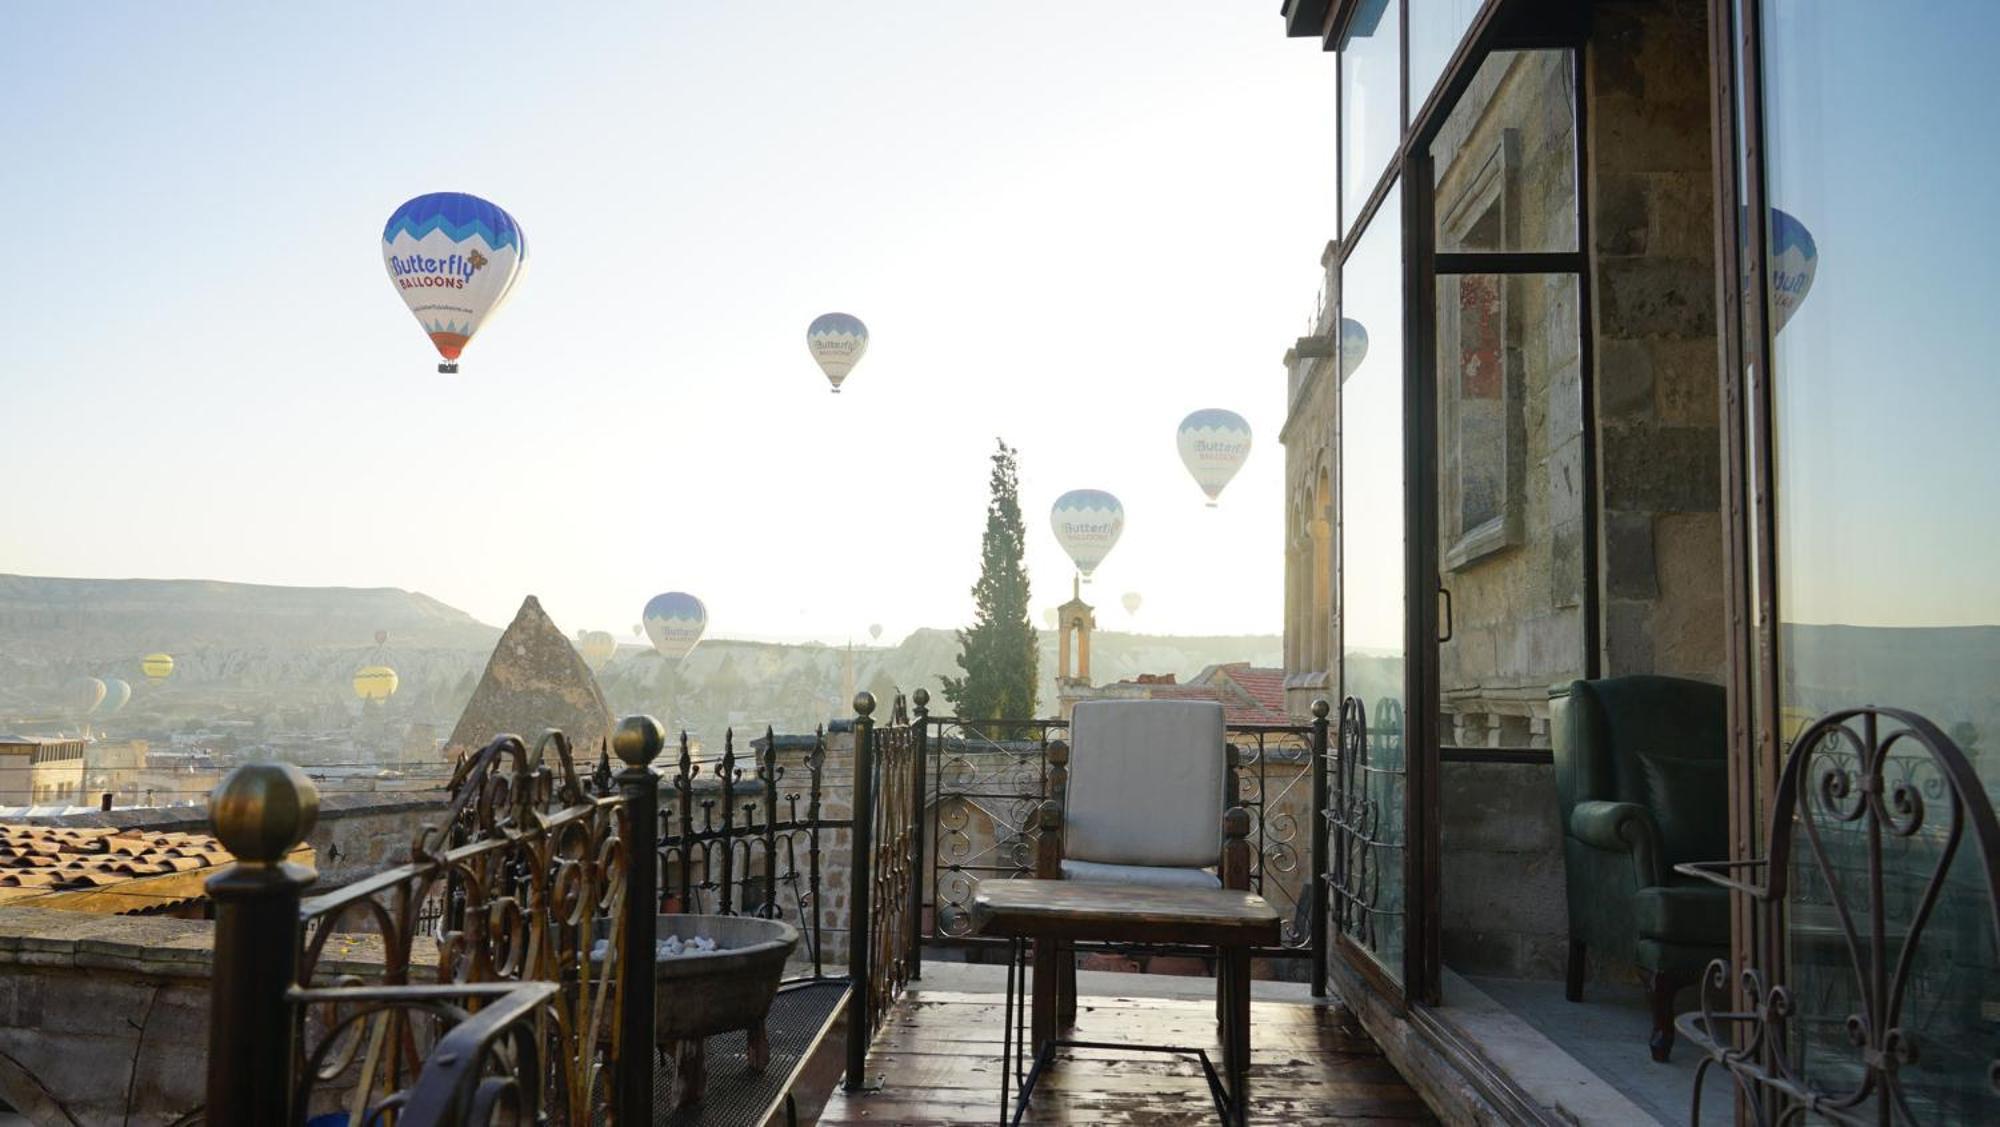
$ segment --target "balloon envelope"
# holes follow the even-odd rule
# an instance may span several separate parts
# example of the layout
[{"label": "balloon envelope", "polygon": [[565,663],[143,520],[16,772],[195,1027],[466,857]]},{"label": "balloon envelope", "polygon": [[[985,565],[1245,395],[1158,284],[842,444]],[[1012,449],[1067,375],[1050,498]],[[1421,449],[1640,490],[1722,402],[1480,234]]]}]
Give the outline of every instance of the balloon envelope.
[{"label": "balloon envelope", "polygon": [[1056,628],[1059,624],[1060,619],[1058,610],[1055,608],[1045,608],[1043,615],[1047,627],[1052,630]]},{"label": "balloon envelope", "polygon": [[1142,603],[1142,597],[1136,592],[1127,592],[1122,597],[1122,604],[1128,614],[1136,614]]},{"label": "balloon envelope", "polygon": [[352,685],[355,695],[363,701],[376,701],[385,700],[394,695],[399,686],[399,677],[393,669],[385,665],[369,665],[357,670],[352,679]]},{"label": "balloon envelope", "polygon": [[141,661],[141,671],[150,681],[161,681],[171,676],[175,667],[175,662],[172,656],[163,652],[146,655]]},{"label": "balloon envelope", "polygon": [[883,628],[881,624],[872,624],[868,627],[871,640],[879,640],[883,632]]},{"label": "balloon envelope", "polygon": [[615,653],[617,644],[615,637],[607,631],[586,631],[582,633],[579,649],[582,657],[594,669],[602,669]]},{"label": "balloon envelope", "polygon": [[[417,196],[395,209],[385,226],[381,242],[384,264],[393,284],[445,360],[455,362],[489,315],[500,307],[518,280],[527,258],[523,232],[510,214],[488,201],[465,193],[441,192]],[[447,363],[439,370],[456,371],[456,363]]]},{"label": "balloon envelope", "polygon": [[66,684],[65,691],[66,701],[71,711],[79,715],[87,715],[95,711],[106,699],[107,685],[101,680],[88,676],[75,678]]},{"label": "balloon envelope", "polygon": [[834,393],[838,393],[845,378],[865,354],[869,340],[867,328],[859,319],[844,313],[826,313],[815,319],[807,330],[807,343],[811,354],[831,383]]},{"label": "balloon envelope", "polygon": [[669,661],[678,661],[694,648],[705,628],[707,617],[705,607],[698,598],[683,592],[667,592],[656,596],[647,603],[643,615],[644,628],[656,650]]},{"label": "balloon envelope", "polygon": [[1342,317],[1340,327],[1340,339],[1339,344],[1341,377],[1343,381],[1357,369],[1366,357],[1369,343],[1368,333],[1361,323]]},{"label": "balloon envelope", "polygon": [[116,713],[128,704],[132,695],[132,687],[126,680],[115,678],[105,678],[104,682],[106,689],[106,697],[98,711],[107,714]]},{"label": "balloon envelope", "polygon": [[388,635],[387,631],[378,629],[374,633],[374,640],[378,646],[386,644]]},{"label": "balloon envelope", "polygon": [[1247,459],[1251,446],[1251,431],[1246,421],[1235,412],[1212,408],[1195,411],[1184,418],[1179,427],[1177,439],[1180,456],[1185,466],[1213,505],[1222,491],[1239,471]]},{"label": "balloon envelope", "polygon": [[1789,213],[1773,208],[1770,215],[1771,221],[1770,300],[1774,334],[1782,330],[1805,299],[1813,283],[1817,262],[1817,245],[1806,227]]},{"label": "balloon envelope", "polygon": [[1068,492],[1059,497],[1052,508],[1051,521],[1056,538],[1086,580],[1118,541],[1124,524],[1124,509],[1116,497],[1104,490],[1080,489]]}]

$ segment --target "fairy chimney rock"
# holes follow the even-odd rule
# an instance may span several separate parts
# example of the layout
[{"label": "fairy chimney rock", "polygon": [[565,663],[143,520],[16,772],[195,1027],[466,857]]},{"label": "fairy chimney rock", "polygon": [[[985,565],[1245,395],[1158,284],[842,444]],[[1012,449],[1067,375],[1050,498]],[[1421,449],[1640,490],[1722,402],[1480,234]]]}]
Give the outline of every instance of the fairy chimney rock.
[{"label": "fairy chimney rock", "polygon": [[514,733],[531,743],[545,728],[558,728],[569,737],[581,763],[592,757],[615,727],[609,706],[584,660],[531,594],[499,640],[479,682],[443,751],[447,761],[475,752],[501,733]]}]

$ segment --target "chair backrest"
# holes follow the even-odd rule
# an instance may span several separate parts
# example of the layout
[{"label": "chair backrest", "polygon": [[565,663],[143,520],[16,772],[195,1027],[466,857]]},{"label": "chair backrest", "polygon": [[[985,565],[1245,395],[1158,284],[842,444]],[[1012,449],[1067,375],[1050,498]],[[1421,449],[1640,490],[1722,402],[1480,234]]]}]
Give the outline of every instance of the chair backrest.
[{"label": "chair backrest", "polygon": [[1633,675],[1594,681],[1575,681],[1568,687],[1567,700],[1556,711],[1552,740],[1560,812],[1565,825],[1576,802],[1591,800],[1631,802],[1648,808],[1660,828],[1664,865],[1727,856],[1727,781],[1726,696],[1721,686],[1694,680],[1652,675]]},{"label": "chair backrest", "polygon": [[1084,701],[1072,709],[1070,777],[1066,795],[1064,856],[1099,863],[1203,868],[1218,864],[1226,783],[1225,728],[1223,706],[1212,701]]}]

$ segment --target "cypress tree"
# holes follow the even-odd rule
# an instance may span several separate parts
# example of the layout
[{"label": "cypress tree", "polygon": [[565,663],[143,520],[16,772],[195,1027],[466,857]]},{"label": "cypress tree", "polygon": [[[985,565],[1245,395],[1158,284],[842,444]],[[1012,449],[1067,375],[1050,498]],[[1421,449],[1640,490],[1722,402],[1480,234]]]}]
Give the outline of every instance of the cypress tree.
[{"label": "cypress tree", "polygon": [[1030,585],[1024,562],[1025,534],[1018,497],[1017,452],[1000,440],[991,459],[990,496],[982,542],[981,573],[972,591],[975,601],[975,620],[969,629],[957,631],[962,653],[957,658],[963,677],[943,677],[943,695],[954,707],[956,715],[965,720],[1026,719],[1035,717],[1038,657],[1036,632],[1029,619]]}]

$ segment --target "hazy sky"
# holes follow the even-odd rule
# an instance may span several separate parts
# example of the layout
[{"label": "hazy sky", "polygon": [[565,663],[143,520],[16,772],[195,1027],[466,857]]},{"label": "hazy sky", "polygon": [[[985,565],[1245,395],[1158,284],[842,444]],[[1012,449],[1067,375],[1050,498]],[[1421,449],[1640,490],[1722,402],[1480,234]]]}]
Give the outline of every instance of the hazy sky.
[{"label": "hazy sky", "polygon": [[[564,626],[628,630],[652,593],[685,588],[708,601],[713,636],[842,639],[967,619],[994,436],[1019,446],[1037,607],[1066,598],[1071,570],[1048,531],[1048,505],[1069,487],[1108,488],[1126,502],[1128,530],[1087,591],[1103,625],[1166,632],[1279,631],[1282,611],[1282,352],[1306,324],[1333,215],[1333,60],[1311,40],[1286,40],[1274,6],[1201,1],[852,3],[461,8],[426,31],[397,4],[283,12],[237,5],[0,8],[0,210],[11,226],[0,281],[0,389],[11,454],[0,514],[0,572],[409,587],[498,622],[533,591]],[[436,189],[474,191],[511,210],[529,235],[530,264],[512,299],[468,349],[459,376],[439,376],[431,347],[383,274],[379,231],[402,199]],[[1177,461],[1174,424],[1208,405],[1241,412],[1257,432],[1250,463],[1212,511]],[[866,319],[874,343],[837,399],[805,353],[804,325],[829,309]],[[1136,620],[1116,605],[1126,589],[1145,595]]]}]

